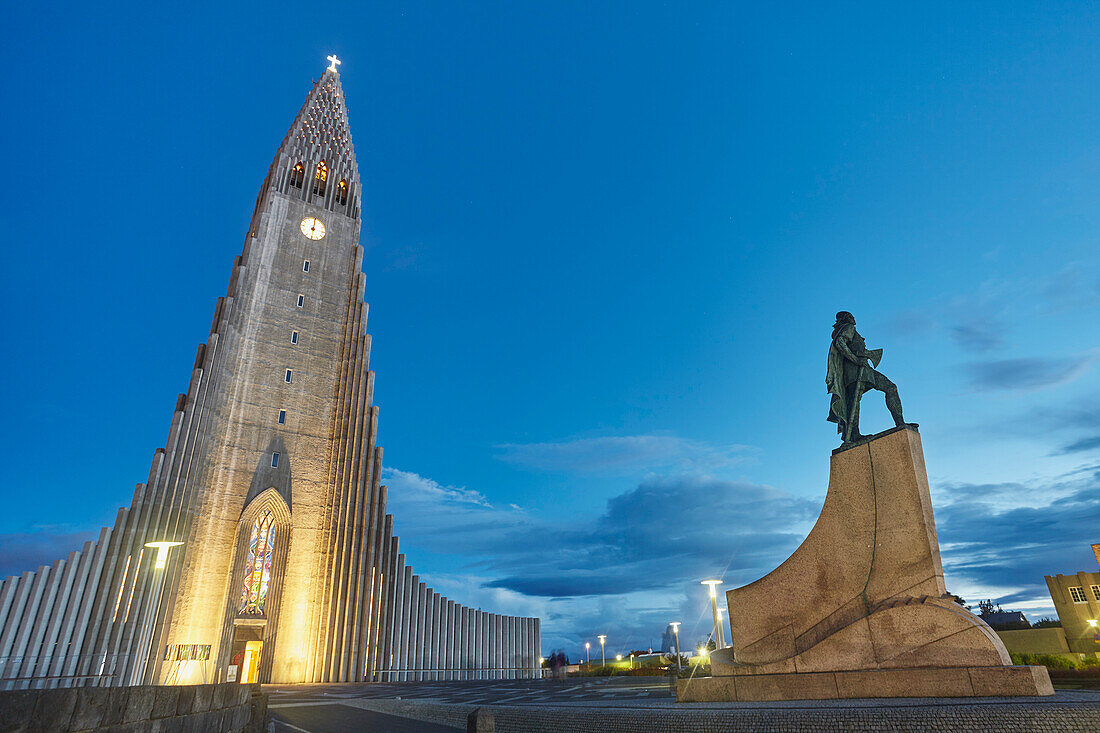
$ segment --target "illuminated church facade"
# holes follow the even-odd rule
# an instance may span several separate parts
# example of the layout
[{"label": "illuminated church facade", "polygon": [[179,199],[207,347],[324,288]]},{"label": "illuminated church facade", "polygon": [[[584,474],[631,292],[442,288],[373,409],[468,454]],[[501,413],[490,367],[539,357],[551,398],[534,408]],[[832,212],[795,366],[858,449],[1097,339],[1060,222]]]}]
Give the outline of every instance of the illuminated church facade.
[{"label": "illuminated church facade", "polygon": [[539,674],[540,619],[503,616],[459,605],[426,586],[399,551],[381,482],[382,450],[376,443],[379,410],[374,404],[362,247],[358,244],[363,195],[337,63],[332,56],[330,66],[315,83],[274,158],[260,191],[242,251],[234,262],[226,295],[217,300],[208,341],[198,347],[187,391],[177,399],[165,447],[156,450],[147,480],[136,487],[131,507],[120,509],[114,526],[55,564],[9,578],[0,585],[0,687],[241,681],[278,683],[380,680],[514,678]]}]

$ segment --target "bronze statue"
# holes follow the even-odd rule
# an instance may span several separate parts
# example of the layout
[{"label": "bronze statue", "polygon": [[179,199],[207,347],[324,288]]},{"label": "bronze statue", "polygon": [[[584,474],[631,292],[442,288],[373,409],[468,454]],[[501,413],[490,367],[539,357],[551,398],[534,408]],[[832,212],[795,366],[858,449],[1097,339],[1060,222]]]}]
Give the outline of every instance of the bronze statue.
[{"label": "bronze statue", "polygon": [[882,357],[883,349],[868,350],[862,337],[856,330],[855,318],[850,312],[840,311],[836,315],[828,357],[826,385],[831,397],[829,421],[836,422],[844,445],[865,438],[859,431],[859,417],[860,401],[865,391],[872,389],[884,392],[886,406],[898,427],[905,425],[900,399],[896,385],[876,369]]}]

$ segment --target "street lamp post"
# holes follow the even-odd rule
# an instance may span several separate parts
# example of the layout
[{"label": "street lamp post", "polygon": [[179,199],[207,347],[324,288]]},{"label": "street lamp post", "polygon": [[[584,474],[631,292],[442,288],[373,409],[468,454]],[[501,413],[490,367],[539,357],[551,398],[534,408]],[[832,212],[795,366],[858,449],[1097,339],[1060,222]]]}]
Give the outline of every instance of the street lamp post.
[{"label": "street lamp post", "polygon": [[[149,607],[153,614],[152,620],[143,631],[144,638],[142,642],[142,666],[138,680],[143,682],[150,673],[155,674],[155,650],[153,644],[155,629],[160,617],[161,598],[165,581],[163,572],[157,572],[154,581],[156,589],[156,601]],[[153,567],[154,571],[165,571],[168,552],[170,548],[182,545],[182,541],[161,541],[146,542],[145,547],[157,550]]]},{"label": "street lamp post", "polygon": [[590,643],[585,641],[586,657],[586,666],[590,666]]},{"label": "street lamp post", "polygon": [[602,662],[602,666],[606,666],[606,660],[605,647],[606,635],[597,635],[600,642],[601,650]]},{"label": "street lamp post", "polygon": [[680,645],[678,633],[678,629],[681,622],[672,622],[669,624],[673,627],[676,659],[676,669],[678,675],[681,670],[680,653]]},{"label": "street lamp post", "polygon": [[716,594],[716,586],[722,584],[722,580],[705,580],[700,583],[709,587],[709,593],[712,609],[712,615],[714,627],[714,641],[717,649],[721,649],[725,648],[724,631],[717,603]]}]

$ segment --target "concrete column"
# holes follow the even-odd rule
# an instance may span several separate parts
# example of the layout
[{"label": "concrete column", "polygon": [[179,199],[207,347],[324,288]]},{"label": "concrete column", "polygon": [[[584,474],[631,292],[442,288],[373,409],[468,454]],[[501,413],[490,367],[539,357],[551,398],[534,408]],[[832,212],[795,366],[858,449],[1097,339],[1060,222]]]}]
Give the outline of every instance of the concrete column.
[{"label": "concrete column", "polygon": [[513,666],[513,657],[512,617],[508,616],[502,616],[502,675],[504,679],[510,679],[511,669]]},{"label": "concrete column", "polygon": [[405,558],[402,554],[399,571],[400,575],[400,584],[395,597],[395,604],[401,607],[401,623],[395,630],[393,641],[395,668],[397,672],[393,677],[394,682],[399,679],[405,668],[406,657],[405,653],[406,649],[405,636],[409,621],[409,604],[407,603],[408,587],[411,576],[405,562]]},{"label": "concrete column", "polygon": [[423,674],[425,655],[425,646],[426,613],[428,601],[426,585],[420,580],[418,575],[413,577],[416,584],[416,606],[417,620],[414,628],[415,634],[415,640],[410,646],[410,651],[413,655],[413,670],[412,679],[417,681],[425,679]]},{"label": "concrete column", "polygon": [[528,666],[531,671],[531,676],[537,679],[541,676],[539,660],[539,654],[534,642],[534,618],[527,618],[527,637],[528,659]]},{"label": "concrete column", "polygon": [[440,601],[440,661],[439,667],[443,670],[439,678],[445,680],[449,679],[449,671],[448,651],[450,644],[450,620],[451,602],[447,599],[441,596]]},{"label": "concrete column", "polygon": [[468,679],[468,670],[470,666],[469,652],[470,648],[469,608],[462,607],[460,619],[461,626],[460,637],[460,644],[459,667],[461,671],[459,675],[459,680],[464,680]]},{"label": "concrete column", "polygon": [[516,679],[517,675],[516,669],[517,665],[517,646],[516,642],[517,624],[517,618],[510,616],[507,619],[507,629],[506,638],[508,654],[504,665],[508,670],[506,676],[509,679]]},{"label": "concrete column", "polygon": [[41,672],[36,670],[48,667],[52,645],[48,649],[43,643],[50,625],[54,625],[59,615],[57,604],[64,594],[63,580],[72,576],[71,555],[70,560],[60,559],[54,562],[50,571],[50,577],[44,589],[44,595],[24,657],[24,662],[20,670],[19,677],[34,677],[41,676]]},{"label": "concrete column", "polygon": [[482,612],[481,624],[482,628],[481,650],[482,658],[482,663],[481,667],[482,671],[481,679],[491,679],[491,673],[490,669],[492,665],[491,642],[491,614],[487,612]]},{"label": "concrete column", "polygon": [[81,654],[90,654],[93,650],[90,644],[85,648],[86,638],[96,596],[100,588],[103,570],[113,530],[109,528],[102,528],[98,541],[86,543],[84,553],[85,561],[82,566],[78,584],[79,592],[73,591],[73,614],[67,620],[64,635],[67,640],[67,657],[63,665],[59,669],[58,674],[71,675],[76,673],[82,661]]},{"label": "concrete column", "polygon": [[446,630],[447,634],[446,659],[446,668],[448,672],[445,679],[452,680],[456,679],[454,672],[456,668],[455,650],[457,642],[456,632],[457,628],[456,613],[456,607],[453,600],[447,600],[447,611]]},{"label": "concrete column", "polygon": [[394,562],[391,598],[389,614],[391,618],[389,632],[387,636],[386,646],[388,651],[385,668],[386,672],[382,677],[382,681],[395,682],[400,668],[400,637],[404,619],[403,589],[404,585],[404,555],[400,553],[394,553]]},{"label": "concrete column", "polygon": [[8,668],[14,673],[10,676],[18,676],[22,665],[23,658],[26,653],[30,638],[39,617],[38,612],[50,579],[50,567],[41,565],[36,572],[31,587],[26,607],[19,625],[19,629],[15,637],[11,652],[14,658],[13,663]]},{"label": "concrete column", "polygon": [[500,632],[498,638],[498,678],[503,679],[508,679],[508,654],[509,650],[508,637],[508,625],[509,617],[502,614],[498,616],[498,623]]},{"label": "concrete column", "polygon": [[416,622],[416,607],[414,601],[414,593],[415,583],[412,568],[406,565],[405,572],[404,602],[406,606],[406,621],[402,630],[401,648],[402,672],[399,679],[406,682],[410,677],[408,671],[412,665],[411,653],[414,635],[413,629]]},{"label": "concrete column", "polygon": [[482,666],[481,647],[481,629],[480,625],[481,611],[474,608],[471,612],[472,629],[471,644],[471,667],[474,671],[470,672],[470,679],[476,680],[480,679],[480,670]]},{"label": "concrete column", "polygon": [[485,668],[488,667],[488,658],[485,653],[487,646],[488,625],[486,621],[485,612],[480,609],[477,609],[477,674],[476,679],[485,679]]},{"label": "concrete column", "polygon": [[529,619],[522,617],[518,619],[519,626],[518,630],[519,656],[519,663],[516,665],[519,667],[518,676],[525,679],[530,677],[529,650],[529,634],[528,623]]},{"label": "concrete column", "polygon": [[430,670],[436,669],[435,638],[438,627],[437,619],[438,609],[438,601],[434,590],[429,588],[426,605],[425,646],[424,664],[425,674],[424,679],[429,680],[435,679],[435,672]]},{"label": "concrete column", "polygon": [[477,669],[477,652],[478,646],[477,623],[477,613],[476,609],[467,609],[468,639],[467,656],[467,675],[466,679],[477,679],[476,672],[471,671]]},{"label": "concrete column", "polygon": [[502,669],[503,665],[503,617],[499,614],[492,614],[491,649],[491,665],[493,669],[492,676],[493,679],[503,679]]},{"label": "concrete column", "polygon": [[16,676],[10,670],[11,666],[19,663],[11,657],[15,656],[13,650],[17,633],[21,625],[30,592],[36,578],[36,573],[32,571],[26,571],[17,578],[13,577],[9,582],[14,583],[14,596],[5,626],[0,627],[0,677],[9,677]]},{"label": "concrete column", "polygon": [[432,646],[432,669],[437,670],[432,675],[431,679],[438,680],[442,678],[441,674],[439,670],[442,666],[441,652],[442,646],[442,622],[443,608],[445,604],[442,598],[438,593],[433,593],[432,621],[433,625]]}]

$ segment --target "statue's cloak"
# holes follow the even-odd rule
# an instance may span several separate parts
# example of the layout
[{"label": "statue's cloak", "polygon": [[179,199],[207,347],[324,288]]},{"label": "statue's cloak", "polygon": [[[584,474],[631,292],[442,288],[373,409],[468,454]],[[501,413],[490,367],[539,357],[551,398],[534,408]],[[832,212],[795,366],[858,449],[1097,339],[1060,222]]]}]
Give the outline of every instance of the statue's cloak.
[{"label": "statue's cloak", "polygon": [[828,354],[825,382],[831,398],[828,420],[838,424],[838,433],[843,433],[843,425],[851,414],[852,400],[857,399],[855,387],[858,382],[865,382],[870,385],[874,383],[873,370],[868,367],[862,367],[847,359],[837,343],[842,340],[849,351],[859,359],[865,354],[865,342],[856,330],[854,324],[847,324],[839,327],[835,330]]}]

